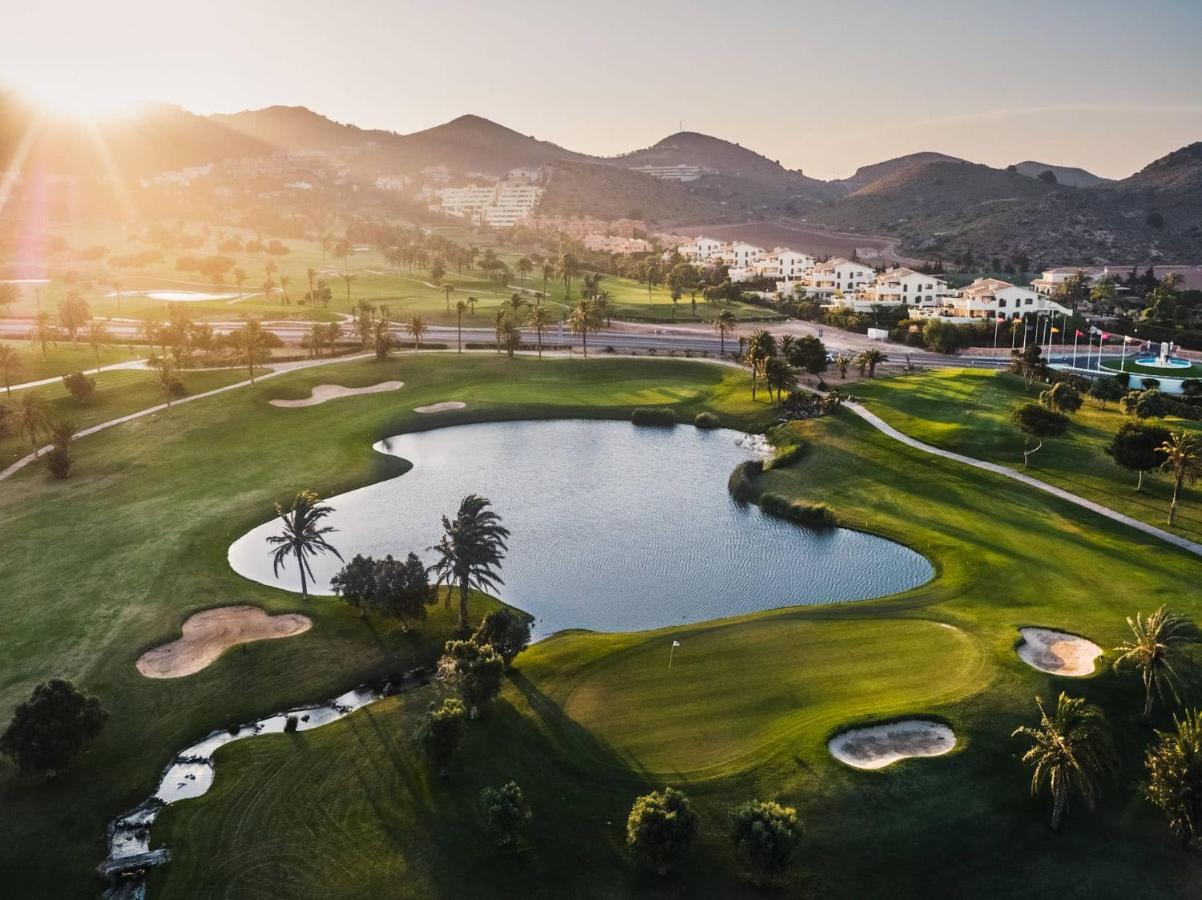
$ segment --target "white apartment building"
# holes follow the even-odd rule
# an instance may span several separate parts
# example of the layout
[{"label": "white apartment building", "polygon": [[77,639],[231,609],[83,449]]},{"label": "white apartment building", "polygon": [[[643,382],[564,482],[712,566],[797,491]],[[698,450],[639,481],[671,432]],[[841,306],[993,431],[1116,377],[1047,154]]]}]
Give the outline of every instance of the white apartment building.
[{"label": "white apartment building", "polygon": [[544,171],[542,167],[520,167],[509,170],[507,177],[509,181],[523,181],[529,184],[533,184],[541,182],[544,177]]},{"label": "white apartment building", "polygon": [[687,243],[681,245],[676,248],[677,252],[688,261],[695,264],[709,262],[711,258],[720,254],[726,245],[723,242],[700,236]]},{"label": "white apartment building", "polygon": [[944,295],[935,309],[931,310],[932,314],[966,319],[993,318],[1013,319],[1028,314],[1052,313],[1068,315],[1070,310],[1033,290],[994,278],[980,278],[961,290]]},{"label": "white apartment building", "polygon": [[440,189],[435,193],[439,201],[431,209],[494,227],[503,228],[511,227],[532,214],[541,199],[544,189],[533,185],[502,182],[492,185]]},{"label": "white apartment building", "polygon": [[893,306],[934,307],[939,305],[940,298],[949,292],[946,281],[931,275],[927,275],[905,267],[897,267],[876,275],[873,281],[865,286],[861,292],[861,298],[870,305]]},{"label": "white apartment building", "polygon": [[631,171],[647,175],[662,180],[685,182],[695,181],[705,175],[718,175],[718,170],[710,168],[684,164],[662,166],[648,165],[637,167],[630,167]]},{"label": "white apartment building", "polygon": [[585,236],[582,242],[585,249],[596,252],[604,252],[621,254],[650,252],[654,247],[649,241],[642,239],[593,233]]},{"label": "white apartment building", "polygon": [[823,299],[850,294],[859,291],[873,281],[876,273],[871,267],[842,258],[835,258],[826,262],[818,263],[796,280],[783,280],[776,285],[779,292],[787,294],[793,293],[797,285],[803,288],[808,296]]},{"label": "white apartment building", "polygon": [[391,176],[380,176],[375,180],[374,185],[378,190],[393,192],[399,192],[405,190],[409,183],[409,177],[401,175],[393,175]]}]

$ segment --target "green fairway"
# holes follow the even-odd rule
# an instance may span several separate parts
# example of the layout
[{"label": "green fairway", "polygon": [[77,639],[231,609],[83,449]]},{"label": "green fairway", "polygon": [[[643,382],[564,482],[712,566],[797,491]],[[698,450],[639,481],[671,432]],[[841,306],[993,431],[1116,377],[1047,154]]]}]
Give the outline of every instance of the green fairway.
[{"label": "green fairway", "polygon": [[[1200,884],[1200,863],[1172,847],[1162,820],[1139,796],[1140,756],[1151,732],[1138,726],[1139,680],[1108,670],[1086,680],[1057,679],[1024,666],[1014,652],[1018,627],[1030,624],[1075,631],[1111,648],[1125,636],[1124,616],[1166,602],[1197,617],[1198,560],[1139,533],[1004,479],[909,450],[843,412],[790,426],[811,448],[798,464],[761,475],[757,487],[831,504],[843,523],[905,542],[935,563],[934,580],[897,597],[844,605],[788,609],[665,631],[610,635],[572,632],[549,638],[519,657],[499,699],[472,726],[447,779],[433,778],[410,742],[415,718],[441,691],[436,685],[389,700],[314,732],[256,738],[220,750],[211,792],[165,810],[151,844],[170,846],[173,860],[150,879],[150,897],[231,897],[752,895],[728,850],[726,810],[749,797],[777,798],[799,807],[806,835],[786,896],[878,896],[885,881],[897,897],[1011,896],[1041,884],[1066,896],[1180,897]],[[59,483],[30,470],[0,485],[0,573],[12,598],[0,636],[0,715],[42,678],[63,674],[100,696],[114,714],[106,731],[75,768],[49,785],[0,763],[0,862],[17,896],[94,895],[105,823],[147,796],[171,753],[216,727],[333,695],[364,679],[431,659],[450,625],[441,607],[410,636],[386,622],[359,619],[335,600],[300,598],[241,579],[225,563],[229,542],[271,515],[271,503],[304,486],[329,495],[399,473],[403,464],[369,449],[374,439],[436,424],[410,412],[416,405],[458,398],[470,403],[438,422],[577,416],[627,418],[633,405],[674,405],[681,420],[711,409],[729,426],[757,429],[771,421],[771,407],[751,400],[744,371],[668,360],[533,360],[447,354],[337,364],[285,376],[104,432],[78,444],[78,476]],[[1047,832],[1047,800],[1032,801],[1011,729],[1032,719],[1034,695],[1050,696],[1063,687],[1103,705],[1123,757],[1120,781],[1106,786],[1096,815],[1074,804],[1063,835]],[[190,612],[231,601],[305,612],[315,623],[306,635],[233,649],[196,676],[167,682],[142,679],[132,665],[141,651],[173,638]],[[703,816],[701,844],[681,873],[665,881],[632,868],[622,846],[624,820],[634,794],[668,783],[684,788]],[[855,771],[831,759],[824,742],[846,726],[912,714],[936,716],[955,728],[957,751],[872,772]],[[494,850],[477,809],[479,789],[512,778],[521,783],[535,815],[528,845],[517,855]],[[404,389],[294,410],[270,408],[270,397],[305,397],[316,384],[370,385],[393,377]],[[671,640],[681,640],[670,672],[665,665]]]},{"label": "green fairway", "polygon": [[[941,448],[1021,469],[1024,437],[1009,421],[1010,410],[1021,402],[1034,402],[1045,385],[1026,387],[1021,377],[976,369],[937,370],[917,375],[858,382],[854,390],[871,410],[908,435]],[[1142,492],[1136,493],[1136,475],[1116,465],[1104,449],[1126,418],[1113,402],[1103,411],[1087,398],[1082,408],[1071,416],[1072,424],[1064,436],[1045,440],[1042,449],[1032,455],[1028,474],[1146,522],[1165,527],[1172,486],[1167,478],[1145,475]],[[1174,530],[1194,540],[1202,541],[1202,490],[1185,487]],[[1202,431],[1202,423],[1169,417],[1162,425],[1173,430]]]},{"label": "green fairway", "polygon": [[38,381],[80,371],[93,373],[96,367],[132,361],[146,355],[144,350],[132,350],[113,341],[114,346],[101,349],[99,357],[83,342],[73,346],[68,342],[48,346],[44,355],[41,348],[26,341],[6,341],[0,341],[0,346],[8,346],[19,353],[19,368],[13,372],[12,383]]}]

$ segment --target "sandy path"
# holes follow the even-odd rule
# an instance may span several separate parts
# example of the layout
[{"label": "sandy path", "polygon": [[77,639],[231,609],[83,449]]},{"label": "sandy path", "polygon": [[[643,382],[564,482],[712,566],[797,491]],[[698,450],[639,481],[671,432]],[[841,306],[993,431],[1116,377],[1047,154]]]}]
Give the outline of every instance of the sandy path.
[{"label": "sandy path", "polygon": [[465,408],[466,404],[460,401],[445,401],[438,403],[416,407],[415,412],[426,414]]},{"label": "sandy path", "polygon": [[1082,677],[1092,674],[1095,669],[1095,660],[1104,653],[1098,645],[1082,637],[1067,633],[1038,627],[1024,627],[1019,629],[1023,640],[1017,648],[1017,653],[1022,660],[1033,668],[1047,673],[1072,677]]},{"label": "sandy path", "polygon": [[270,615],[258,607],[240,605],[207,610],[193,615],[184,622],[179,639],[147,651],[137,660],[136,665],[141,674],[150,678],[178,678],[202,671],[230,647],[249,642],[290,637],[308,631],[312,623],[306,616],[295,614]]},{"label": "sandy path", "polygon": [[404,382],[398,381],[385,381],[367,387],[355,388],[329,384],[324,384],[314,387],[309,398],[296,400],[274,399],[269,401],[271,405],[283,408],[297,408],[314,406],[334,399],[351,396],[373,394],[397,390],[403,387]]},{"label": "sandy path", "polygon": [[923,720],[905,720],[882,725],[850,730],[837,735],[828,742],[828,749],[835,758],[853,767],[863,769],[879,769],[906,758],[939,756],[950,752],[956,744],[955,734],[947,725]]}]

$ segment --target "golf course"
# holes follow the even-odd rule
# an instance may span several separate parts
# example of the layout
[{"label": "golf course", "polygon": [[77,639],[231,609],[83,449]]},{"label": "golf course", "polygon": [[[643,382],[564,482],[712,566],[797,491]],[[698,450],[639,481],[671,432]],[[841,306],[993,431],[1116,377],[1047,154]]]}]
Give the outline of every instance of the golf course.
[{"label": "golf course", "polygon": [[[797,808],[802,828],[798,855],[778,886],[783,897],[898,897],[1030,895],[1179,897],[1198,890],[1202,863],[1181,849],[1140,788],[1153,728],[1139,721],[1145,692],[1136,672],[1112,670],[1113,649],[1130,636],[1126,617],[1162,606],[1200,618],[1196,587],[1202,561],[1189,552],[1011,480],[904,446],[845,409],[776,427],[781,412],[742,367],[681,360],[427,352],[320,364],[155,413],[78,440],[72,477],[55,481],[32,465],[0,483],[0,574],[7,589],[0,639],[0,714],[6,717],[38,682],[65,677],[102,702],[111,718],[71,768],[48,780],[0,761],[0,870],[15,896],[93,897],[102,891],[107,825],[152,794],[172,756],[210,734],[433,664],[457,630],[453,606],[437,602],[407,631],[394,619],[361,615],[337,597],[293,593],[235,573],[229,547],[303,489],[327,498],[409,474],[407,461],[372,449],[392,436],[471,423],[575,419],[628,421],[639,407],[670,408],[681,430],[703,412],[722,426],[802,449],[748,477],[756,492],[830,506],[840,526],[902,544],[929,560],[934,576],[906,592],[872,599],[779,608],[642,632],[558,631],[519,653],[441,778],[412,737],[421,714],[453,692],[435,678],[315,729],[255,736],[216,751],[213,787],[201,796],[163,807],[148,839],[171,857],[149,873],[147,897],[500,897],[763,896],[746,879],[729,841],[731,807],[757,797]],[[921,441],[1013,467],[1021,464],[1023,439],[1006,417],[1028,391],[1019,377],[955,370],[856,382],[853,392],[890,424]],[[1117,765],[1093,810],[1075,798],[1058,833],[1049,830],[1050,798],[1033,796],[1015,727],[1038,723],[1037,696],[1052,705],[1062,690],[1100,707],[1114,738]],[[1063,437],[1046,440],[1027,473],[1159,526],[1169,505],[1164,481],[1148,478],[1143,491],[1101,451],[1123,416],[1086,404]],[[138,668],[143,654],[181,639],[181,626],[198,613],[237,604],[306,623],[270,638],[233,643],[181,677],[147,677]],[[670,786],[688,794],[701,823],[689,860],[664,876],[631,863],[624,826],[634,797]],[[845,730],[915,719],[937,723],[955,734],[951,751],[868,770],[837,761],[827,744]],[[1107,652],[1084,678],[1041,672],[1019,657],[1020,627],[1080,634]],[[517,849],[498,849],[479,811],[481,789],[514,780],[533,814]],[[161,402],[143,372],[100,373],[104,419]],[[621,544],[633,569],[640,554],[617,517],[553,559],[567,573],[598,544]],[[668,490],[631,496],[625,515],[672,520]],[[577,446],[580,505],[607,459]],[[1202,540],[1197,492],[1185,492],[1175,531]],[[469,599],[472,624],[511,598],[503,587]],[[684,453],[671,459],[673,488],[697,486],[697,462]],[[188,392],[242,381],[245,372],[189,374]],[[514,453],[510,466],[537,472],[548,463],[535,451]],[[438,519],[454,509],[394,508],[387,515]],[[468,482],[476,462],[466,441],[454,461]],[[1150,725],[1168,729],[1176,706],[1158,703]],[[442,291],[421,301],[437,320]],[[673,560],[683,571],[697,562],[695,549]],[[740,565],[763,566],[753,547]],[[396,557],[427,547],[392,546]]]}]

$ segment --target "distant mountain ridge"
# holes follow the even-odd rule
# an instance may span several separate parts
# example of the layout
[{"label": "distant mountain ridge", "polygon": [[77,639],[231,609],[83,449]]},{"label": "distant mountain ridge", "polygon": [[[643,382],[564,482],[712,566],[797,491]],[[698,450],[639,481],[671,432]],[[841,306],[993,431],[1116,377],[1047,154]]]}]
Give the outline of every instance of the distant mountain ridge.
[{"label": "distant mountain ridge", "polygon": [[[641,150],[602,159],[521,133],[476,115],[465,115],[424,131],[402,134],[339,123],[303,107],[274,107],[225,115],[199,116],[175,107],[159,106],[99,128],[107,151],[103,164],[125,180],[217,160],[286,151],[356,149],[353,177],[412,173],[440,164],[461,178],[476,172],[498,178],[517,167],[546,167],[550,176],[542,206],[543,211],[619,218],[635,214],[658,227],[778,220],[898,238],[904,254],[924,258],[947,258],[969,253],[1001,258],[1016,255],[1049,262],[1076,263],[1148,261],[1196,262],[1202,259],[1202,142],[1179,149],[1124,180],[1108,181],[1079,168],[1024,161],[1006,171],[928,150],[860,167],[851,177],[827,182],[809,177],[738,144],[695,132],[679,132]],[[78,171],[93,178],[97,174],[95,136],[80,126],[56,124],[39,128],[24,163],[28,172]],[[37,117],[0,91],[0,168],[9,168],[21,140]],[[637,169],[677,165],[695,166],[707,172],[691,181],[662,180]],[[1038,178],[1046,170],[1056,175],[1054,183]]]}]

